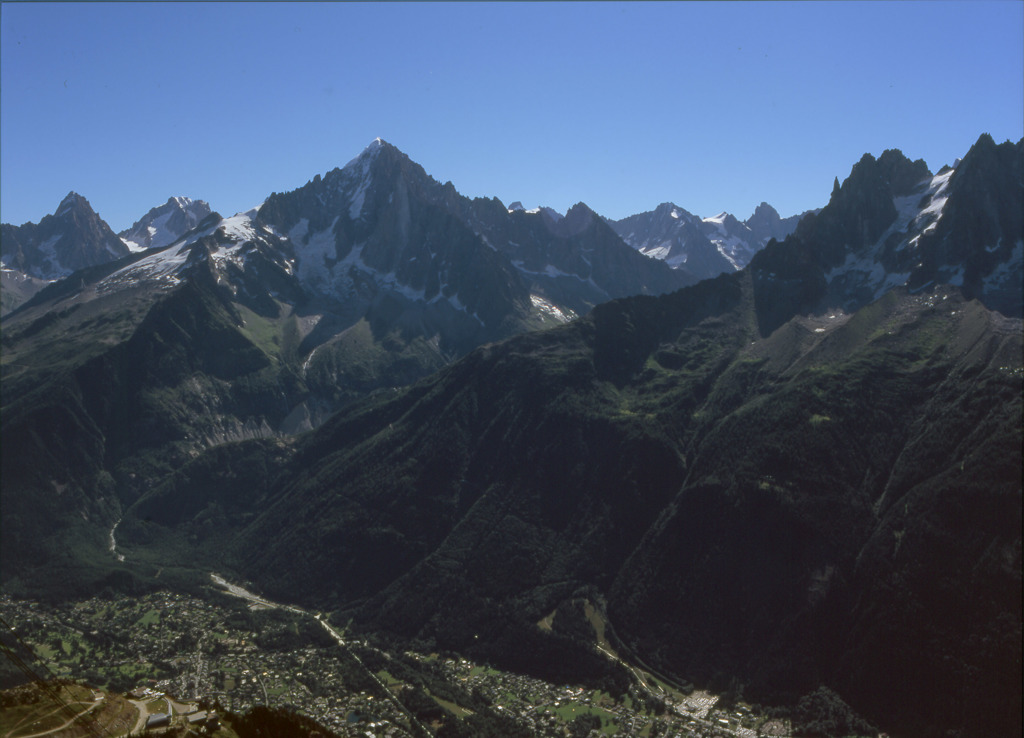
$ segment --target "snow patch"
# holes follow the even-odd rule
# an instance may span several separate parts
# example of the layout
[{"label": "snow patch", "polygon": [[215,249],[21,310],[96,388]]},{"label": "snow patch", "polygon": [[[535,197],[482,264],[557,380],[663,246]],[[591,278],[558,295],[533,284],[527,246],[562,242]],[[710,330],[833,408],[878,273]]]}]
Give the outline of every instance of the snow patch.
[{"label": "snow patch", "polygon": [[103,293],[113,291],[123,286],[129,286],[133,283],[147,280],[164,282],[173,286],[179,282],[175,274],[187,261],[192,242],[180,245],[173,245],[154,252],[142,259],[115,272],[103,280],[97,287],[97,292]]},{"label": "snow patch", "polygon": [[1020,289],[1020,274],[1024,260],[1024,240],[1018,240],[1008,260],[999,264],[983,281],[983,289],[987,291],[1001,288],[1011,281],[1015,282],[1013,288]]},{"label": "snow patch", "polygon": [[57,261],[55,246],[62,238],[64,234],[57,234],[49,238],[41,244],[39,246],[39,250],[48,258],[55,262]]},{"label": "snow patch", "polygon": [[550,316],[563,323],[569,322],[577,317],[573,311],[569,310],[563,310],[557,306],[540,296],[535,294],[530,295],[532,305],[541,312]]},{"label": "snow patch", "polygon": [[348,169],[353,167],[363,161],[373,161],[383,148],[385,142],[378,136],[368,145],[364,149],[361,153],[347,163],[343,169]]},{"label": "snow patch", "polygon": [[524,211],[528,214],[538,214],[543,213],[547,215],[556,222],[561,221],[565,216],[552,208],[544,206],[541,206]]},{"label": "snow patch", "polygon": [[335,259],[337,254],[334,231],[334,227],[337,221],[336,216],[330,226],[326,229],[309,236],[308,243],[302,243],[308,233],[309,221],[304,217],[289,231],[288,236],[295,248],[298,259],[298,275],[301,282],[315,284],[322,284],[328,271],[328,261]]},{"label": "snow patch", "polygon": [[956,169],[952,169],[942,174],[933,176],[924,193],[918,196],[918,202],[925,197],[930,197],[928,204],[920,210],[910,223],[912,227],[918,227],[919,231],[907,244],[915,248],[921,236],[934,230],[937,226],[942,215],[949,196],[948,191],[948,184]]},{"label": "snow patch", "polygon": [[366,193],[371,181],[370,172],[370,166],[372,162],[372,158],[368,158],[364,159],[361,179],[352,197],[349,212],[349,216],[353,221],[361,215],[365,200]]},{"label": "snow patch", "polygon": [[105,293],[131,286],[134,282],[159,281],[170,287],[180,283],[177,273],[186,265],[193,244],[221,230],[233,243],[216,247],[210,254],[217,263],[230,259],[240,263],[243,246],[253,240],[257,235],[253,222],[257,211],[251,210],[222,220],[199,232],[191,232],[162,248],[144,249],[149,255],[111,274],[97,285],[97,292]]},{"label": "snow patch", "polygon": [[243,213],[239,213],[229,218],[222,220],[218,226],[224,228],[225,234],[230,238],[236,241],[250,241],[256,238],[257,234],[252,222],[256,218],[257,209],[253,209]]},{"label": "snow patch", "polygon": [[642,253],[651,258],[663,260],[667,259],[671,250],[672,242],[670,241],[666,241],[651,247],[647,247],[639,249]]},{"label": "snow patch", "polygon": [[887,273],[883,264],[876,260],[874,251],[864,254],[848,253],[844,263],[830,270],[825,274],[826,280],[830,283],[843,276],[862,285],[870,285],[875,287],[874,295],[876,299],[894,287],[904,285],[909,277],[911,272],[901,272]]}]

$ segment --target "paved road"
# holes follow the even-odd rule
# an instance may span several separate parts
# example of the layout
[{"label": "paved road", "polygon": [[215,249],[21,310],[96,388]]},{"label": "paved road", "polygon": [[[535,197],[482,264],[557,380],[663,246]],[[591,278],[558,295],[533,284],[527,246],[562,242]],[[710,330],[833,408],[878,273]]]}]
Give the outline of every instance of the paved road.
[{"label": "paved road", "polygon": [[148,714],[145,701],[135,700],[129,700],[131,704],[137,708],[139,712],[139,714],[135,725],[130,732],[129,735],[134,735],[142,732],[145,727]]},{"label": "paved road", "polygon": [[[433,731],[424,726],[398,699],[379,677],[368,668],[356,654],[349,650],[341,635],[318,614],[314,615],[303,609],[292,606],[274,603],[229,582],[215,573],[211,573],[211,578],[215,583],[224,588],[232,595],[249,600],[253,604],[264,607],[284,609],[314,618],[360,666],[380,687],[390,701],[427,735],[434,735]],[[264,686],[264,696],[266,702],[266,691]],[[260,685],[263,686],[262,678]]]}]

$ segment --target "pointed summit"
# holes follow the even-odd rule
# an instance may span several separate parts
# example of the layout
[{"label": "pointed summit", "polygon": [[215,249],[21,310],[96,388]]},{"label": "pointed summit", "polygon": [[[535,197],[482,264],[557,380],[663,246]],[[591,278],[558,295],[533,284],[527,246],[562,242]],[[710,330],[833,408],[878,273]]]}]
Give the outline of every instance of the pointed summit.
[{"label": "pointed summit", "polygon": [[357,164],[361,164],[365,165],[377,158],[380,153],[387,151],[402,154],[398,149],[381,138],[377,137],[372,141],[355,157],[346,164],[342,169],[347,169]]},{"label": "pointed summit", "polygon": [[588,228],[594,221],[599,219],[592,209],[583,202],[578,202],[569,209],[564,217],[560,218],[556,227],[556,232],[565,237],[573,236],[582,232]]},{"label": "pointed summit", "polygon": [[54,280],[66,276],[76,270],[112,261],[129,253],[128,248],[92,208],[86,198],[71,190],[61,201],[54,214],[45,216],[38,224],[28,223],[18,227],[4,225],[1,253],[5,264],[37,279]]},{"label": "pointed summit", "polygon": [[55,211],[55,215],[59,217],[64,215],[72,209],[82,207],[83,205],[91,210],[91,207],[86,199],[74,191],[70,191],[62,200]]},{"label": "pointed summit", "polygon": [[363,154],[374,154],[385,148],[392,147],[385,141],[381,138],[377,137],[364,148]]}]

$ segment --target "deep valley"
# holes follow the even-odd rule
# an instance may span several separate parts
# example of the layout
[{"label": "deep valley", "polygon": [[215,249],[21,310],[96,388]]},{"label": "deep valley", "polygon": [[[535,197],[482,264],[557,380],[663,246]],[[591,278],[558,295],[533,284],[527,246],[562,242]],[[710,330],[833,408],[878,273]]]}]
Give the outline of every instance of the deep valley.
[{"label": "deep valley", "polygon": [[[119,693],[143,687],[227,716],[220,729],[245,738],[246,720],[283,720],[305,736],[322,729],[341,735],[773,735],[1014,736],[1021,732],[1021,424],[1024,383],[1024,142],[996,144],[986,133],[955,166],[933,171],[896,150],[864,155],[822,208],[785,221],[767,206],[747,220],[700,219],[670,204],[615,224],[579,203],[564,214],[464,197],[380,138],[347,165],[230,218],[176,197],[117,237],[74,192],[42,223],[3,229],[5,275],[2,329],[2,618],[53,674]],[[223,582],[244,582],[249,600],[226,594]]]}]

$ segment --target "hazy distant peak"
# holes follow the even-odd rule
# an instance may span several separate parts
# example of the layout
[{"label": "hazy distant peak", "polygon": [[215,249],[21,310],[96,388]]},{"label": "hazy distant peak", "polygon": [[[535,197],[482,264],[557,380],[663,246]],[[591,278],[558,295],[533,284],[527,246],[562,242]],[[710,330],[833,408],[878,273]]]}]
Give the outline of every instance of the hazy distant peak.
[{"label": "hazy distant peak", "polygon": [[756,217],[765,217],[773,219],[777,219],[781,217],[776,209],[766,202],[762,201],[755,209],[748,221]]}]

